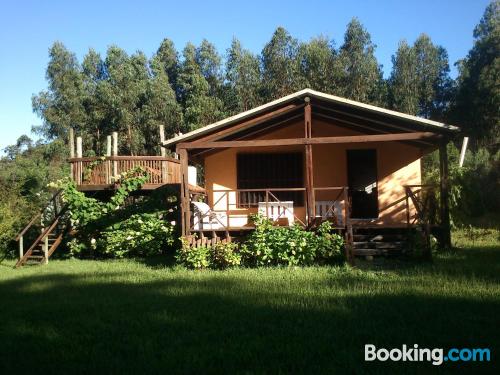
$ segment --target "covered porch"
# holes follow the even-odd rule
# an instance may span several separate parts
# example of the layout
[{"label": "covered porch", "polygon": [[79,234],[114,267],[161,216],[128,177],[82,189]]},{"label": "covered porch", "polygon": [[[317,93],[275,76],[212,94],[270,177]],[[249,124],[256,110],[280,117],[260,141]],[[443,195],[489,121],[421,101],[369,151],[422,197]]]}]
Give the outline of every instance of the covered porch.
[{"label": "covered porch", "polygon": [[[419,200],[418,195],[424,196],[429,189],[421,187],[420,160],[423,155],[438,148],[441,156],[441,181],[439,187],[439,226],[443,228],[442,242],[449,243],[449,227],[446,143],[456,131],[454,127],[309,90],[303,91],[165,142],[164,146],[176,151],[180,160],[182,236],[189,236],[194,233],[243,231],[253,229],[250,215],[259,213],[271,219],[277,225],[299,224],[310,229],[323,220],[331,221],[334,227],[345,232],[348,242],[352,242],[352,227],[408,227],[420,225],[426,217],[424,199]],[[188,165],[202,166],[205,176],[204,191],[191,191],[188,182]],[[260,173],[268,165],[274,165],[271,174]],[[373,154],[371,161],[365,162],[368,154]],[[375,166],[371,170],[365,166],[371,163]],[[253,155],[254,161],[244,155]]]}]

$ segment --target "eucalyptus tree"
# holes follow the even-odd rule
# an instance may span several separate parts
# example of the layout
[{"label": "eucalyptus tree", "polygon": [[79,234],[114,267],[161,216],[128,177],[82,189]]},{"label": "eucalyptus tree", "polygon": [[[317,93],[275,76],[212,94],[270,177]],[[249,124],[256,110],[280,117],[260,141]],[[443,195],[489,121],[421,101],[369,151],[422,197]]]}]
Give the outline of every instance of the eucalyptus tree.
[{"label": "eucalyptus tree", "polygon": [[184,131],[192,130],[216,121],[223,117],[223,104],[221,99],[215,96],[210,96],[210,85],[202,73],[196,57],[197,52],[194,44],[188,43],[183,51],[183,59],[178,79],[178,85],[180,93],[181,103],[183,107],[184,115]]},{"label": "eucalyptus tree", "polygon": [[390,84],[390,107],[398,111],[414,115],[418,114],[419,100],[419,82],[416,63],[417,58],[415,50],[404,40],[399,43],[396,54],[392,56],[392,62],[393,66],[391,75],[389,80]]},{"label": "eucalyptus tree", "polygon": [[74,53],[70,52],[61,42],[55,42],[49,50],[49,61],[46,72],[46,78],[48,82],[48,89],[42,91],[37,95],[33,95],[32,100],[33,111],[44,120],[41,126],[34,129],[37,133],[49,139],[53,139],[57,137],[67,140],[68,131],[70,127],[86,123],[86,113],[81,100],[84,90],[81,68]]},{"label": "eucalyptus tree", "polygon": [[383,81],[382,70],[374,54],[376,46],[372,41],[370,35],[357,18],[353,18],[348,25],[344,36],[344,40],[339,52],[339,63],[341,67],[342,76],[340,78],[342,94],[348,98],[362,102],[378,104],[384,104],[385,99],[383,96]]},{"label": "eucalyptus tree", "polygon": [[157,58],[153,57],[150,62],[151,75],[147,82],[143,105],[141,108],[141,131],[143,134],[145,151],[150,154],[158,152],[159,138],[159,126],[164,124],[165,130],[165,134],[167,138],[173,137],[183,129],[182,109],[176,99],[176,95],[173,88],[170,83],[165,67],[164,62]]},{"label": "eucalyptus tree", "polygon": [[307,43],[301,43],[299,50],[300,72],[307,87],[320,91],[333,94],[341,94],[338,87],[340,75],[340,67],[333,41],[329,41],[326,37],[321,36],[312,39]]},{"label": "eucalyptus tree", "polygon": [[142,52],[138,52],[130,56],[123,50],[116,46],[112,46],[108,49],[105,63],[107,74],[107,78],[103,83],[100,90],[103,102],[106,107],[108,121],[110,121],[111,128],[119,132],[126,146],[120,148],[124,151],[134,155],[141,151],[144,143],[144,138],[141,132],[140,122],[141,118],[141,107],[145,100],[148,78],[149,80],[148,64],[148,60]]},{"label": "eucalyptus tree", "polygon": [[429,36],[422,34],[416,40],[413,47],[416,57],[416,71],[419,82],[419,107],[418,114],[427,118],[440,118],[443,111],[448,107],[448,97],[451,81],[449,74],[449,67],[447,51],[443,47],[433,44]]},{"label": "eucalyptus tree", "polygon": [[158,63],[162,64],[164,70],[168,77],[169,83],[175,92],[178,99],[179,97],[179,91],[177,85],[177,81],[180,68],[179,56],[173,42],[169,39],[165,38],[161,43],[152,60],[158,60]]},{"label": "eucalyptus tree", "polygon": [[457,93],[452,106],[450,116],[450,122],[461,124],[468,133],[473,136],[473,140],[479,145],[487,146],[495,152],[500,142],[500,18],[500,1],[496,0],[490,3],[487,7],[481,20],[474,30],[474,45],[466,57],[458,63],[459,72]]},{"label": "eucalyptus tree", "polygon": [[449,67],[447,53],[443,47],[435,45],[427,35],[423,34],[418,37],[413,46],[409,46],[406,41],[400,42],[397,52],[393,57],[393,66],[391,76],[389,80],[390,86],[390,103],[392,108],[404,112],[428,118],[441,119],[449,104],[452,82],[449,76]]},{"label": "eucalyptus tree", "polygon": [[82,64],[82,72],[84,89],[84,93],[82,97],[82,102],[86,115],[86,123],[84,124],[86,136],[84,138],[87,147],[93,150],[99,155],[102,150],[102,145],[104,142],[104,135],[110,131],[106,108],[103,104],[101,92],[101,88],[103,81],[107,79],[107,74],[104,62],[99,54],[91,48],[84,57]]},{"label": "eucalyptus tree", "polygon": [[262,85],[259,58],[247,50],[243,49],[239,41],[235,37],[232,41],[231,46],[227,51],[227,57],[225,70],[226,86],[227,89],[225,97],[226,107],[230,113],[236,113],[248,110],[257,106],[262,102],[260,93],[261,85]]},{"label": "eucalyptus tree", "polygon": [[271,39],[265,46],[262,51],[262,61],[264,93],[266,100],[270,100],[282,97],[305,87],[306,83],[303,79],[300,73],[300,63],[298,55],[299,49],[299,44],[298,40],[294,38],[282,27],[278,27],[275,31]]},{"label": "eucalyptus tree", "polygon": [[200,68],[201,73],[207,81],[209,85],[209,93],[213,96],[219,96],[222,85],[223,78],[222,71],[222,60],[215,46],[207,40],[203,39],[201,44],[196,50],[196,62]]}]

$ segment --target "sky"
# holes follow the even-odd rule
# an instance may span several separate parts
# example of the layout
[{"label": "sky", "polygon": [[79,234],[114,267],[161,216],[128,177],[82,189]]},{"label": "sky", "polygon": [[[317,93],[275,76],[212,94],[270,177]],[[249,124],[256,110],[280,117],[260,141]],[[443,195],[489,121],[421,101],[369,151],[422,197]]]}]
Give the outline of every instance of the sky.
[{"label": "sky", "polygon": [[151,57],[165,37],[171,38],[180,52],[188,41],[198,44],[205,38],[215,44],[221,54],[229,47],[233,37],[237,37],[244,47],[256,53],[260,52],[278,26],[283,26],[295,37],[303,41],[322,34],[335,41],[337,47],[341,45],[346,26],[352,17],[357,17],[371,34],[373,42],[377,45],[376,54],[387,78],[392,68],[391,57],[395,52],[399,41],[405,38],[410,44],[422,33],[428,34],[434,42],[446,48],[449,55],[452,77],[456,76],[455,62],[466,55],[473,43],[472,33],[489,2],[485,0],[338,0],[280,1],[267,0],[227,1],[170,1],[54,0],[48,1],[0,0],[0,137],[0,150],[16,141],[21,134],[30,134],[32,126],[41,124],[42,120],[32,113],[31,97],[47,87],[45,72],[48,61],[48,48],[56,41],[60,41],[81,60],[90,47],[104,55],[108,46],[117,45],[130,53],[140,50]]}]

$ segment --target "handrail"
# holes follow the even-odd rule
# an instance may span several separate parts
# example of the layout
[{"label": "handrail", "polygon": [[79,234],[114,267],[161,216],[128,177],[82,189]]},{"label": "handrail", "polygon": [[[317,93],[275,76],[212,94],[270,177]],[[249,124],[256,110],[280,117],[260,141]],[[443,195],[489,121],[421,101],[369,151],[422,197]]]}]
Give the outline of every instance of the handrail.
[{"label": "handrail", "polygon": [[63,189],[60,189],[54,194],[46,205],[36,214],[24,228],[25,229],[21,230],[15,238],[15,241],[19,241],[19,240],[31,227],[35,222],[35,221],[39,219],[43,213],[57,197],[61,194],[62,190]]},{"label": "handrail", "polygon": [[96,157],[68,158],[67,160],[70,162],[89,162],[101,160],[105,161],[108,160],[112,161],[129,160],[149,160],[168,161],[180,164],[179,160],[172,157],[165,156],[105,156],[103,157]]},{"label": "handrail", "polygon": [[[44,239],[47,235],[51,233],[53,229],[57,226],[58,222],[59,222],[60,216],[58,215],[53,221],[50,226],[45,229],[36,239],[29,248],[24,254],[23,258],[19,260],[20,261],[16,264],[20,264],[24,258],[28,256],[39,243],[42,239]],[[62,214],[63,210],[61,210]]]}]

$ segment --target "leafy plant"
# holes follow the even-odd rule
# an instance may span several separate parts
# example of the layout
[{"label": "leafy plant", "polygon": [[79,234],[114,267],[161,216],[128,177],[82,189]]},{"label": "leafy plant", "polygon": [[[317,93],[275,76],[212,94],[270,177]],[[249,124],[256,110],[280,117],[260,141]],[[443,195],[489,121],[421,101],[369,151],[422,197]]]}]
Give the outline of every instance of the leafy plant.
[{"label": "leafy plant", "polygon": [[325,262],[340,257],[342,246],[343,248],[343,240],[338,234],[332,233],[331,224],[327,222],[323,223],[318,229],[316,233],[306,230],[300,226],[296,225],[289,227],[275,227],[269,219],[259,215],[256,215],[251,217],[255,225],[255,230],[249,236],[241,248],[242,257],[244,264],[251,266],[280,265],[294,266],[299,265],[309,265],[316,261]]},{"label": "leafy plant", "polygon": [[177,262],[183,265],[188,268],[195,269],[202,269],[210,267],[210,248],[205,246],[201,247],[191,247],[183,240],[181,248],[177,252],[175,257]]},{"label": "leafy plant", "polygon": [[146,202],[140,207],[131,207],[126,204],[130,193],[140,188],[147,178],[145,171],[139,167],[115,176],[115,183],[118,187],[115,193],[106,203],[87,196],[76,189],[75,183],[68,179],[60,180],[50,186],[63,189],[62,198],[68,206],[72,226],[76,231],[76,235],[68,244],[70,251],[73,255],[96,255],[116,257],[135,256],[146,256],[160,253],[163,248],[173,245],[174,239],[174,223],[169,223],[166,216],[173,208],[164,213],[155,211],[151,212],[144,212],[144,208],[150,208],[151,205]]},{"label": "leafy plant", "polygon": [[316,256],[317,260],[325,262],[329,262],[333,260],[340,259],[342,256],[342,250],[344,246],[344,241],[341,235],[336,233],[332,233],[332,226],[330,222],[326,221],[319,226],[316,232]]},{"label": "leafy plant", "polygon": [[210,248],[210,263],[213,268],[221,269],[225,269],[230,267],[239,266],[241,263],[241,256],[238,252],[238,244],[233,242],[220,242]]},{"label": "leafy plant", "polygon": [[95,243],[95,247],[102,249],[102,253],[108,255],[112,255],[118,258],[131,255],[138,256],[146,256],[160,253],[164,246],[168,246],[173,244],[173,226],[167,224],[162,220],[162,216],[157,214],[136,214],[125,220],[112,225],[102,232],[101,236]]}]

